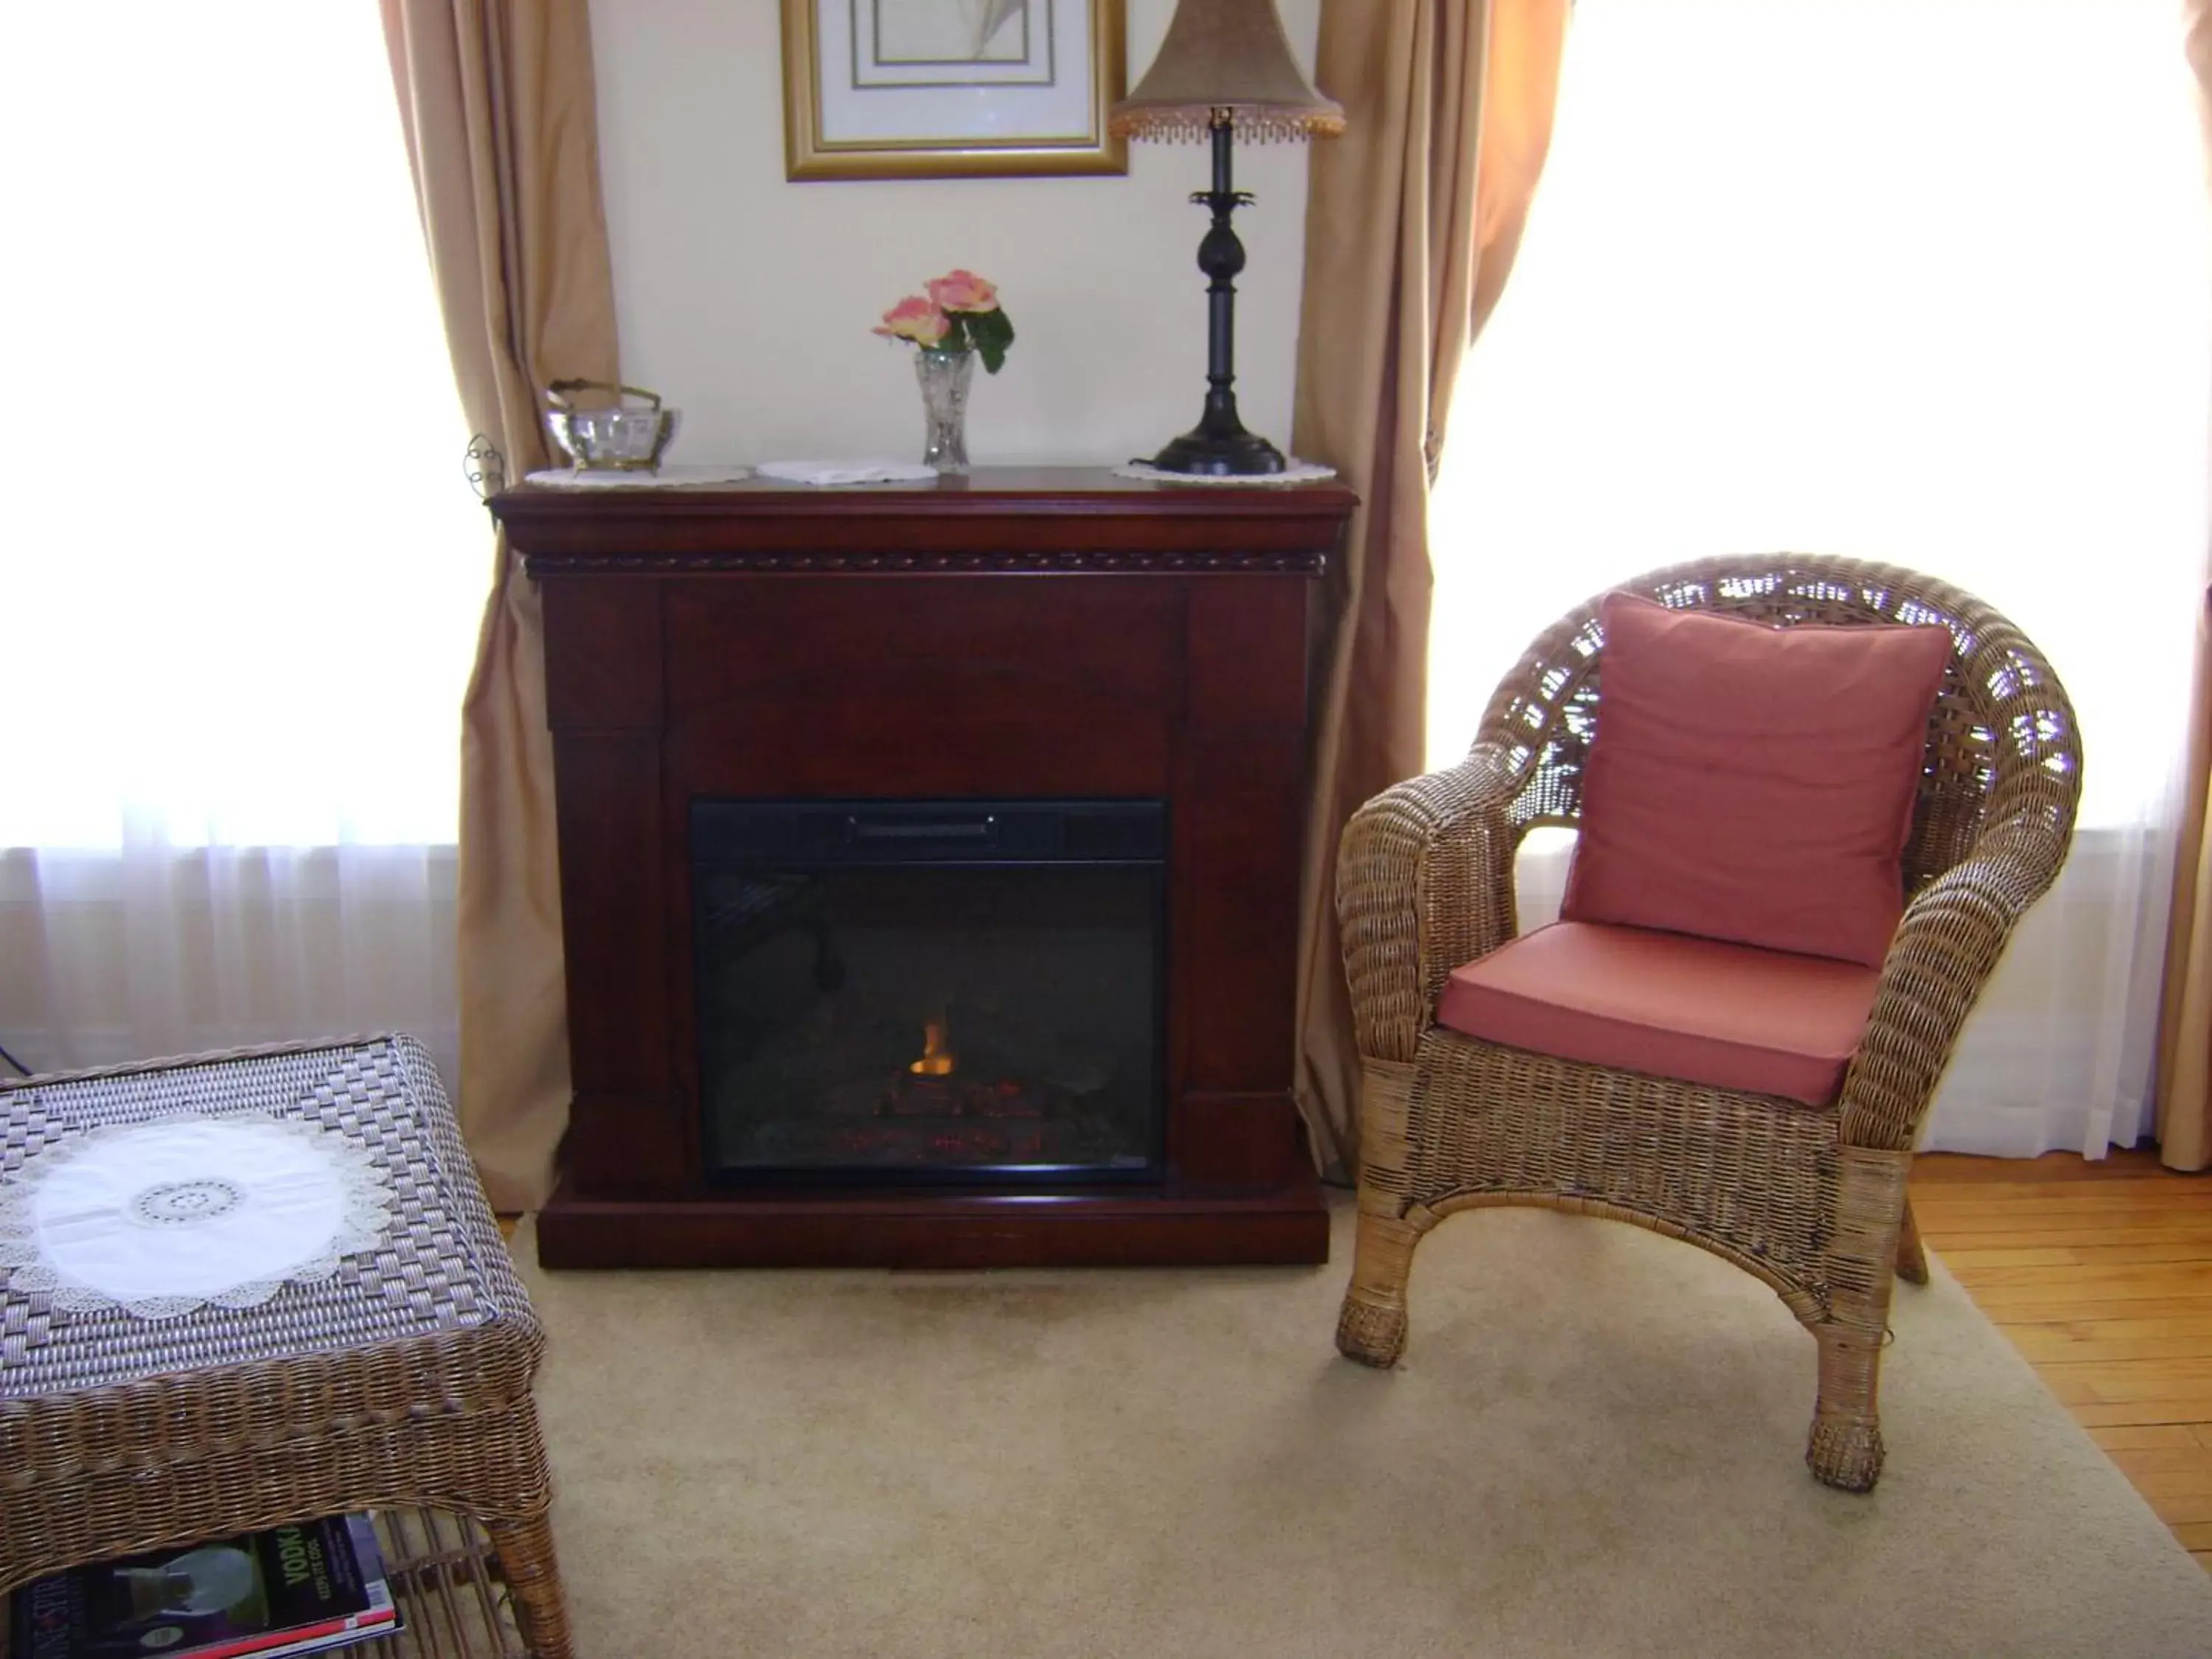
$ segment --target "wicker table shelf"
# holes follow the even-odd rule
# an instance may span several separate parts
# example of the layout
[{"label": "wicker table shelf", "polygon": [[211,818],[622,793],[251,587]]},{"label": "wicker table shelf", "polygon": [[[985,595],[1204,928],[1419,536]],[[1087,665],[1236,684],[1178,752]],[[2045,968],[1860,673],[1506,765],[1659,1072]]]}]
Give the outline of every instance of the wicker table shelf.
[{"label": "wicker table shelf", "polygon": [[[412,1659],[568,1659],[570,1644],[547,1516],[550,1486],[531,1389],[544,1342],[427,1055],[410,1038],[380,1037],[30,1079],[0,1089],[0,1593],[67,1567],[355,1510],[375,1510],[410,1631],[362,1650]],[[81,1185],[114,1164],[118,1137],[151,1133],[270,1139],[360,1175],[330,1250],[219,1293],[143,1296],[82,1267],[68,1228],[107,1213],[52,1199],[59,1169]],[[127,1257],[133,1218],[164,1227],[162,1249],[184,1261],[214,1217],[283,1213],[282,1190],[204,1171],[154,1167],[105,1224]]]},{"label": "wicker table shelf", "polygon": [[433,1510],[381,1511],[376,1517],[386,1567],[405,1626],[400,1634],[365,1645],[359,1651],[373,1659],[532,1659],[522,1637],[490,1540],[481,1527],[464,1518]]}]

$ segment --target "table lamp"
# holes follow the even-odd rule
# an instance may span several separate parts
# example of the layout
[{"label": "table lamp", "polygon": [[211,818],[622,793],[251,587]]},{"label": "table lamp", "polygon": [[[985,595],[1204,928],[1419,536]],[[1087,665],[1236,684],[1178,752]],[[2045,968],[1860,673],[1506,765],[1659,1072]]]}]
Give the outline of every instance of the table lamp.
[{"label": "table lamp", "polygon": [[1167,445],[1148,465],[1167,472],[1220,476],[1257,476],[1282,472],[1287,465],[1279,449],[1243,427],[1234,393],[1234,278],[1245,266],[1245,251],[1231,222],[1234,210],[1254,198],[1232,188],[1231,156],[1234,142],[1291,140],[1340,135],[1346,124],[1341,106],[1315,91],[1297,65],[1272,0],[1180,0],[1158,55],[1141,82],[1109,114],[1110,131],[1138,140],[1211,140],[1212,187],[1190,199],[1212,210],[1212,224],[1200,246],[1197,263],[1209,281],[1208,390],[1200,425]]}]

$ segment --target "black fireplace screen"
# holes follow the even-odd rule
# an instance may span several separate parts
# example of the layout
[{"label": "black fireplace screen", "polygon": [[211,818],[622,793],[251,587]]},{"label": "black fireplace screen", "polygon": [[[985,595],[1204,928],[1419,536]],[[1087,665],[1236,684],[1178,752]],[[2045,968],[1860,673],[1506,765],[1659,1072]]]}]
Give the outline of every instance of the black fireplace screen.
[{"label": "black fireplace screen", "polygon": [[708,1170],[720,1179],[823,1178],[1006,1180],[1145,1178],[1160,1169],[1166,809],[1160,802],[701,802],[691,813],[702,1096]]}]

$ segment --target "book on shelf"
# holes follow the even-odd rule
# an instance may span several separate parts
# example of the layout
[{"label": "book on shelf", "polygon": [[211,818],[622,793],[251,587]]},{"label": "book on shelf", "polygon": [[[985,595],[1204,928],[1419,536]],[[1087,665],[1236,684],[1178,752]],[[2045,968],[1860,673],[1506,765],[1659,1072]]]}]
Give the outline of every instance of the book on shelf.
[{"label": "book on shelf", "polygon": [[15,1659],[289,1659],[327,1651],[393,1632],[401,1624],[369,1517],[353,1514],[68,1570],[24,1586],[14,1596],[12,1633]]}]

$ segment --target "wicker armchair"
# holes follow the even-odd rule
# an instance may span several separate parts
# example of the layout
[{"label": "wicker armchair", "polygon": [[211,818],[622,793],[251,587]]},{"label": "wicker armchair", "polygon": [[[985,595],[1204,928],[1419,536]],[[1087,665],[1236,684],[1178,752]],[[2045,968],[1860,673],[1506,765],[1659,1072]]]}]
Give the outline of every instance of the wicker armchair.
[{"label": "wicker armchair", "polygon": [[1908,903],[1884,963],[1871,1018],[1834,1103],[1824,1109],[1558,1059],[1488,1042],[1437,1025],[1432,1016],[1448,974],[1516,937],[1514,853],[1531,825],[1576,823],[1583,761],[1598,718],[1603,643],[1594,599],[1541,635],[1492,699],[1465,762],[1387,790],[1355,814],[1340,848],[1337,904],[1364,1074],[1356,1260],[1336,1338],[1345,1355],[1379,1367],[1394,1364],[1406,1344],[1410,1260],[1421,1237],[1448,1213],[1480,1206],[1529,1204],[1629,1221],[1702,1246],[1769,1284],[1818,1340],[1820,1392],[1806,1459],[1820,1480],[1856,1492],[1872,1488],[1883,1462],[1875,1390],[1893,1273],[1926,1278],[1905,1196],[1912,1150],[1956,1037],[2019,916],[2051,884],[2067,852],[2081,778],[2075,719],[2062,687],[2033,644],[1991,608],[1953,587],[1900,568],[1837,558],[1773,556],[1716,558],[1656,571],[1623,586],[1671,606],[1730,611],[1777,623],[1943,623],[1954,635],[1954,653],[1929,723],[1926,761],[1904,860]]}]

